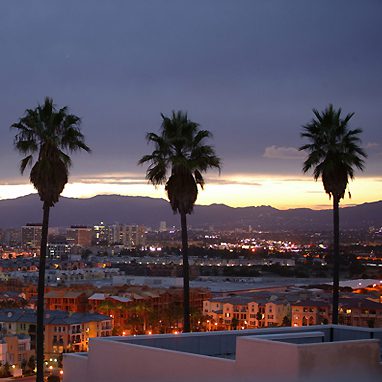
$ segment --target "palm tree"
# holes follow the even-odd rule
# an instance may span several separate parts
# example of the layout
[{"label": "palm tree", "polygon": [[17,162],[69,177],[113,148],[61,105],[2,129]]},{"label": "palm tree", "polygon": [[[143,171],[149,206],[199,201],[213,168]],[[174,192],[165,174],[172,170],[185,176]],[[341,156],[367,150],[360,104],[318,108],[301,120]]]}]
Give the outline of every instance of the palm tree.
[{"label": "palm tree", "polygon": [[147,328],[150,315],[153,313],[153,309],[144,302],[137,302],[132,305],[124,305],[123,309],[128,315],[128,321],[130,325],[133,325],[133,329],[136,333],[136,329],[139,325],[143,330],[140,332],[146,333]]},{"label": "palm tree", "polygon": [[349,122],[354,113],[347,114],[343,119],[341,115],[341,109],[335,110],[331,104],[321,113],[314,108],[313,111],[315,117],[307,124],[303,126],[303,131],[300,136],[308,139],[309,143],[300,147],[299,150],[305,150],[308,154],[303,166],[303,172],[305,173],[312,169],[314,178],[316,180],[321,177],[325,191],[333,201],[333,256],[334,260],[333,273],[333,293],[332,316],[332,324],[338,324],[339,279],[339,205],[340,199],[344,198],[345,193],[349,180],[354,178],[354,166],[362,171],[364,168],[364,162],[363,158],[367,156],[365,152],[359,145],[361,143],[359,135],[362,131],[361,129],[349,130]]},{"label": "palm tree", "polygon": [[[68,180],[68,172],[71,162],[70,158],[66,152],[73,152],[81,149],[90,152],[89,148],[84,142],[84,137],[80,131],[79,126],[81,121],[79,117],[68,113],[68,107],[57,109],[52,99],[47,97],[42,105],[38,105],[35,109],[27,109],[24,116],[10,127],[17,130],[14,142],[15,148],[22,154],[27,156],[21,160],[20,169],[23,174],[27,166],[31,166],[30,180],[37,190],[43,205],[43,218],[39,267],[37,314],[37,338],[36,342],[37,354],[37,382],[43,382],[44,342],[44,296],[46,255],[50,208],[56,203]],[[35,161],[32,155],[39,153]]]},{"label": "palm tree", "polygon": [[173,211],[180,214],[181,220],[183,268],[183,295],[184,323],[183,328],[185,332],[190,332],[189,285],[188,245],[187,222],[186,215],[191,213],[198,194],[198,189],[197,185],[204,186],[204,180],[202,174],[210,168],[216,168],[220,170],[220,160],[216,155],[212,146],[204,144],[205,140],[213,135],[208,131],[199,129],[199,125],[188,118],[187,113],[181,111],[173,112],[170,118],[161,114],[162,120],[160,135],[153,133],[147,133],[147,141],[154,144],[155,148],[152,154],[143,156],[140,160],[139,164],[150,162],[145,177],[155,186],[164,184]]}]

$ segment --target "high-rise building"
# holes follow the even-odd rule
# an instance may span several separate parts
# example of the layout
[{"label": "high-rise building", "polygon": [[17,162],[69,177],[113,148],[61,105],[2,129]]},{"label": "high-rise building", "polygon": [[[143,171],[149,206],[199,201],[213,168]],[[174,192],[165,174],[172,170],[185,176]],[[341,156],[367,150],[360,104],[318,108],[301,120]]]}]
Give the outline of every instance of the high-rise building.
[{"label": "high-rise building", "polygon": [[12,246],[19,245],[20,245],[21,241],[21,230],[18,228],[7,228],[9,229],[4,229],[0,231],[0,244],[4,244]]},{"label": "high-rise building", "polygon": [[91,246],[92,236],[92,229],[93,228],[85,226],[73,225],[71,227],[67,229],[67,235],[66,239],[68,244],[77,245],[83,247],[89,247]]},{"label": "high-rise building", "polygon": [[167,228],[166,221],[160,221],[159,228],[159,232],[166,232],[167,230]]},{"label": "high-rise building", "polygon": [[68,255],[70,252],[70,245],[65,243],[49,243],[48,246],[47,256],[52,259],[61,259],[63,255]]},{"label": "high-rise building", "polygon": [[116,224],[111,227],[112,236],[111,234],[113,244],[120,244],[129,249],[137,248],[141,248],[145,246],[146,242],[145,227],[137,225]]},{"label": "high-rise building", "polygon": [[101,221],[98,225],[94,225],[93,228],[93,239],[95,244],[97,245],[104,244],[108,244],[112,241],[111,238],[111,227],[107,225],[106,225]]},{"label": "high-rise building", "polygon": [[29,247],[35,248],[39,247],[41,241],[42,225],[43,224],[35,223],[28,223],[24,226],[22,226],[21,231],[21,236],[22,244]]}]

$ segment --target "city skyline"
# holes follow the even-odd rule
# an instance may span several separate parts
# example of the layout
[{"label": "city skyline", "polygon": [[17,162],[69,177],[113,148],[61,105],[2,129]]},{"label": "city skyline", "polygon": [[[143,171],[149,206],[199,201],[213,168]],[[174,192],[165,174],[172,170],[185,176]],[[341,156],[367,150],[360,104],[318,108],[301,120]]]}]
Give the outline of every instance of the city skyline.
[{"label": "city skyline", "polygon": [[269,205],[282,209],[295,207],[330,208],[331,204],[320,183],[301,172],[304,155],[296,149],[304,143],[300,138],[301,126],[313,118],[312,108],[323,109],[330,103],[342,108],[344,113],[355,112],[350,128],[363,128],[363,146],[369,155],[364,174],[356,173],[356,180],[350,184],[352,199],[342,200],[341,205],[357,204],[379,200],[382,193],[382,132],[379,126],[382,82],[379,20],[382,4],[375,1],[324,1],[314,4],[295,0],[287,3],[280,1],[254,3],[250,1],[198,1],[191,4],[185,1],[131,2],[112,1],[107,4],[68,1],[63,4],[53,4],[40,0],[29,5],[4,2],[0,5],[2,68],[0,80],[6,90],[0,94],[2,138],[0,142],[0,200],[34,192],[26,176],[22,177],[18,170],[19,157],[12,147],[13,137],[8,127],[21,117],[26,108],[33,108],[48,95],[60,106],[66,105],[83,120],[82,128],[93,155],[74,155],[70,180],[62,195],[72,197],[87,197],[103,193],[166,198],[163,187],[156,190],[144,178],[145,167],[136,166],[138,159],[151,150],[145,141],[145,132],[158,131],[161,122],[160,113],[169,114],[173,110],[186,110],[191,118],[213,133],[212,143],[223,162],[221,174],[209,172],[205,191],[199,193],[197,204],[223,203],[232,206]]}]

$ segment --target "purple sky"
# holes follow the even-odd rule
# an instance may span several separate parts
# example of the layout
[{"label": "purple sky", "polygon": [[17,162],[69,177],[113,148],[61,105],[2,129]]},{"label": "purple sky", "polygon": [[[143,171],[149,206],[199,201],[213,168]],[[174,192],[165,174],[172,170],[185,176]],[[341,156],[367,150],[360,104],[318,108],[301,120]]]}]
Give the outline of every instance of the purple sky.
[{"label": "purple sky", "polygon": [[83,154],[75,157],[72,174],[77,176],[113,172],[128,172],[143,176],[144,169],[136,165],[139,158],[151,150],[144,141],[145,132],[159,129],[161,112],[166,114],[178,109],[186,110],[191,118],[213,132],[216,151],[223,159],[223,175],[240,173],[300,176],[302,159],[292,150],[302,144],[299,134],[302,125],[311,119],[313,106],[321,110],[330,102],[348,112],[356,112],[352,126],[364,128],[363,140],[369,154],[365,176],[381,176],[382,140],[381,116],[382,98],[382,2],[378,0],[322,0],[318,1],[294,0],[229,0],[192,0],[98,1],[90,0],[40,1],[19,1],[5,0],[0,2],[0,124],[2,131],[0,146],[0,181],[18,177],[18,155],[13,152],[10,125],[18,119],[27,107],[34,107],[48,95],[60,106],[69,105],[72,112],[83,118],[83,131],[93,151],[91,156]]}]

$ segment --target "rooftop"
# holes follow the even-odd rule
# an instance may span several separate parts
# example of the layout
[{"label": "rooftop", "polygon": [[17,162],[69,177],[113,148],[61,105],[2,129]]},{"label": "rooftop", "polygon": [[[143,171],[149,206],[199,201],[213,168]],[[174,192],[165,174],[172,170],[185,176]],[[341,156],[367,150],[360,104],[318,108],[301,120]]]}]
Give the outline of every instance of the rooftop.
[{"label": "rooftop", "polygon": [[[95,313],[71,313],[64,311],[55,310],[53,311],[45,311],[44,324],[59,325],[64,325],[77,324],[89,322],[110,320],[110,317],[101,314]],[[37,321],[37,315],[35,310],[29,309],[0,309],[0,322],[7,322],[11,323],[15,322],[26,323],[30,323],[35,324]]]},{"label": "rooftop", "polygon": [[156,335],[148,336],[95,338],[90,340],[89,353],[64,355],[64,366],[65,382],[81,381],[86,382],[161,382],[190,381],[207,382],[286,381],[349,381],[376,382],[382,379],[381,350],[382,329],[357,328],[334,325],[322,325],[298,328],[279,328],[216,332],[190,333],[175,335]]}]

